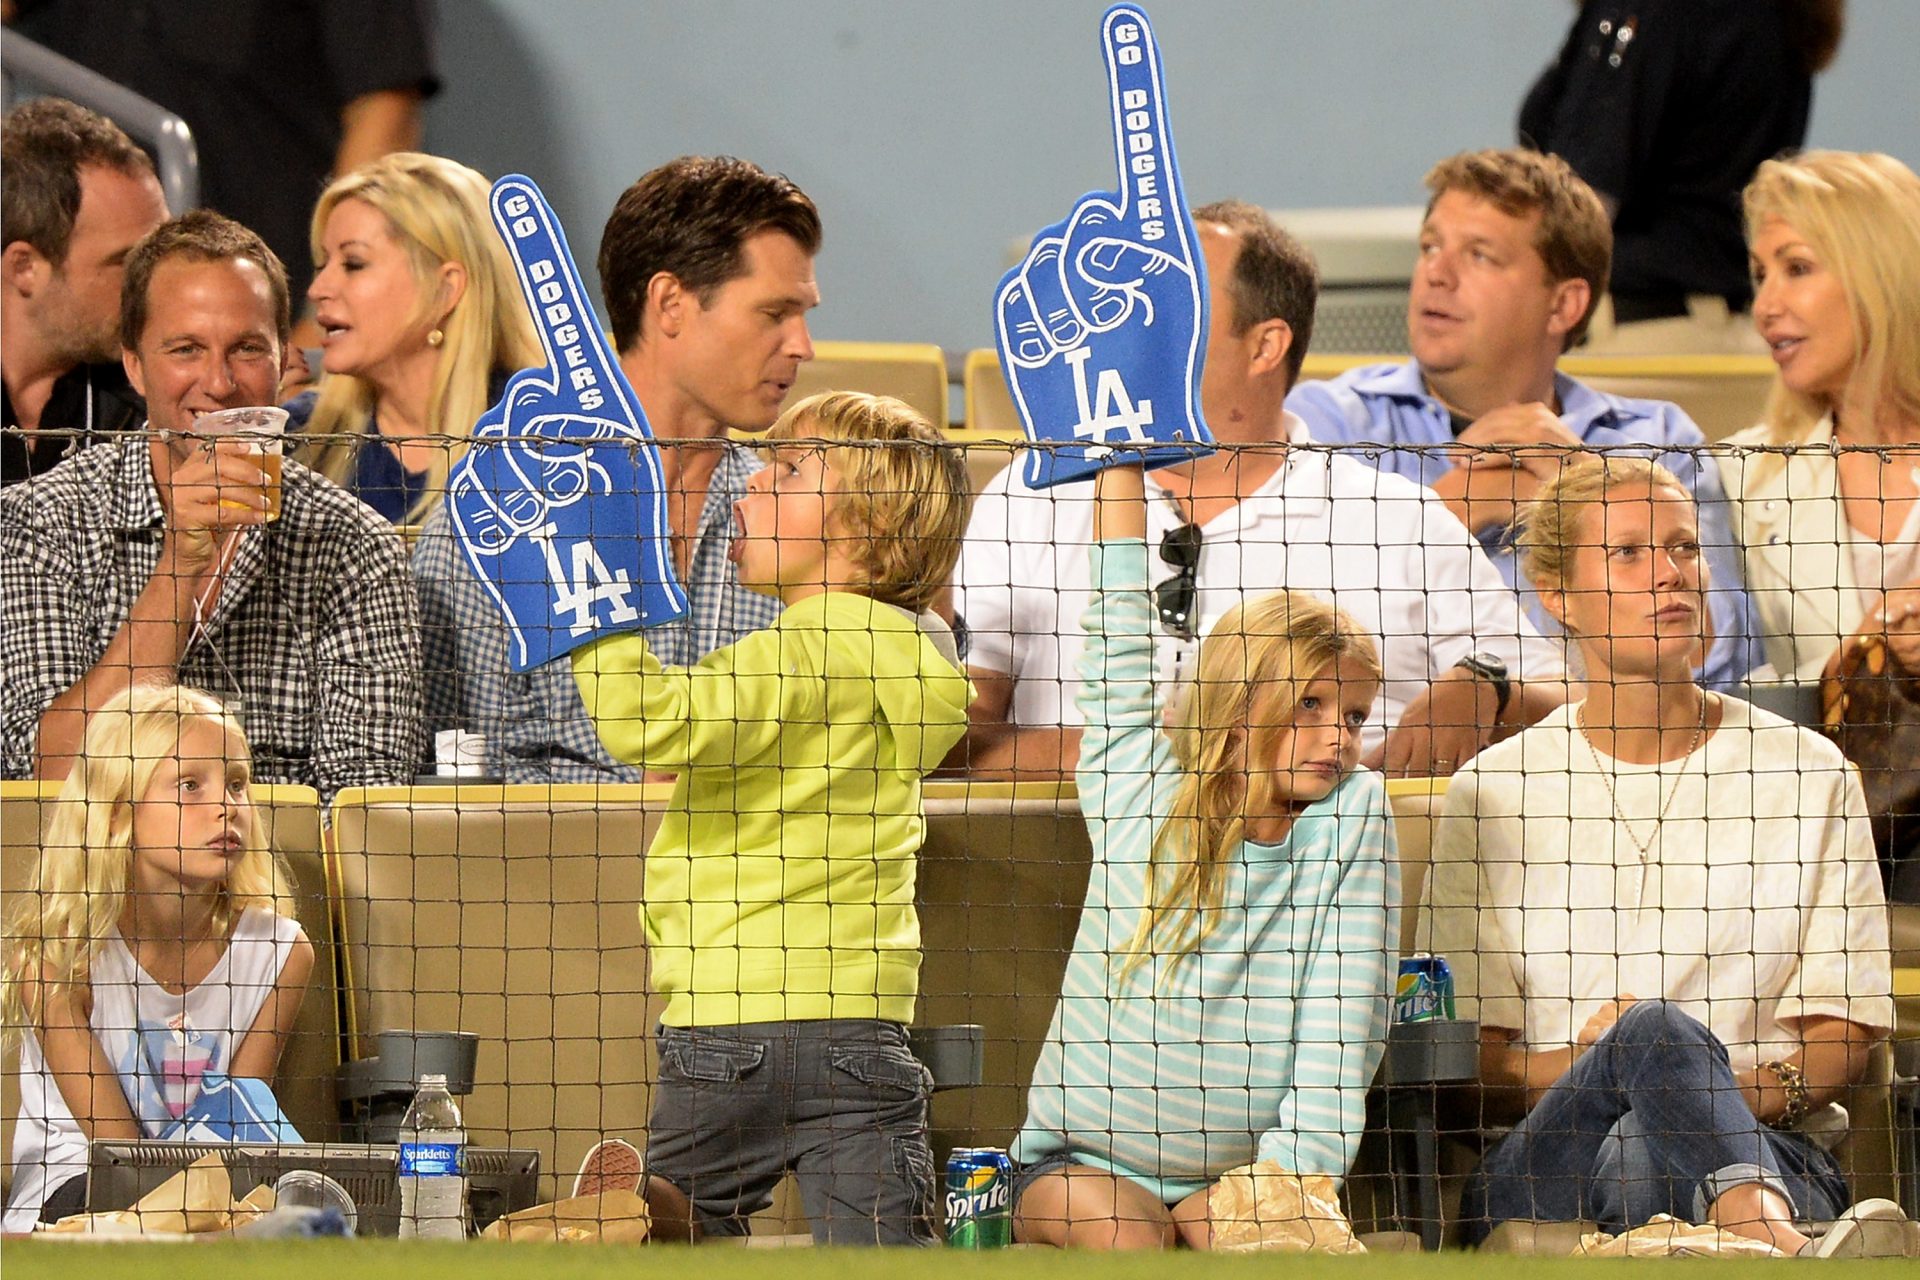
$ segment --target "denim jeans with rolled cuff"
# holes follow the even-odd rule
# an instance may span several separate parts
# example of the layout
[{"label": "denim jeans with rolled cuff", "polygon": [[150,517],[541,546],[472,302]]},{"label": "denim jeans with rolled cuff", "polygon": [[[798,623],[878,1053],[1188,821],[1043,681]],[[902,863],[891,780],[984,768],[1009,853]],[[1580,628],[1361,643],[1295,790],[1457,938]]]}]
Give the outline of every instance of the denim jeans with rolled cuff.
[{"label": "denim jeans with rolled cuff", "polygon": [[1845,1182],[1830,1155],[1802,1135],[1774,1130],[1755,1119],[1732,1073],[1726,1049],[1703,1025],[1667,1000],[1638,1001],[1559,1079],[1517,1127],[1490,1150],[1466,1186],[1462,1210],[1465,1242],[1477,1245],[1499,1222],[1592,1220],[1613,1234],[1645,1223],[1658,1213],[1701,1224],[1714,1200],[1736,1186],[1761,1182],[1790,1200],[1797,1220],[1832,1219],[1850,1202]]},{"label": "denim jeans with rolled cuff", "polygon": [[649,1130],[647,1168],[689,1195],[700,1228],[706,1236],[743,1235],[749,1215],[769,1205],[776,1185],[789,1170],[795,1175],[815,1241],[821,1244],[905,1245],[934,1243],[935,1173],[928,1131],[931,1075],[909,1049],[904,1026],[884,1020],[824,1020],[658,1029],[660,1066]]}]

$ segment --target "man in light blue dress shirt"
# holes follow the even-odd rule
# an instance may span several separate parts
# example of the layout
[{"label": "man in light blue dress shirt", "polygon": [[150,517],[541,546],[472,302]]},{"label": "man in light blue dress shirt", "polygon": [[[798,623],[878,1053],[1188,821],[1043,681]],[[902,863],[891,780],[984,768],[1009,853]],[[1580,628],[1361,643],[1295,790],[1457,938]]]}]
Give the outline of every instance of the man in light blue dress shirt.
[{"label": "man in light blue dress shirt", "polygon": [[1710,688],[1734,687],[1762,660],[1722,483],[1701,431],[1676,404],[1609,396],[1556,371],[1560,355],[1582,336],[1609,269],[1612,230],[1596,194],[1557,157],[1517,150],[1466,153],[1443,161],[1426,177],[1432,199],[1423,223],[1407,322],[1414,361],[1359,367],[1333,380],[1301,382],[1286,402],[1321,443],[1381,446],[1361,453],[1373,465],[1431,487],[1468,526],[1544,628],[1547,623],[1511,545],[1516,511],[1568,460],[1584,450],[1620,448],[1652,455],[1685,483],[1698,501],[1703,550],[1711,575],[1710,612],[1714,635],[1701,676]]}]

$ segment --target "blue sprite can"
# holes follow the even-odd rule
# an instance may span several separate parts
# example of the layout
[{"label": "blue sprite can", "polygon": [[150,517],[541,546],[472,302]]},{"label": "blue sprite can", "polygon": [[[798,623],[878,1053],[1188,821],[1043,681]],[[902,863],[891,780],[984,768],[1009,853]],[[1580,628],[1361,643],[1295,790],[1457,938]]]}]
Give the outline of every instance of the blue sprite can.
[{"label": "blue sprite can", "polygon": [[1394,1021],[1402,1023],[1454,1019],[1456,1015],[1452,974],[1445,958],[1427,953],[1417,953],[1400,960],[1394,1003]]},{"label": "blue sprite can", "polygon": [[947,1247],[972,1250],[1002,1248],[1011,1244],[1011,1199],[1013,1164],[1006,1151],[998,1148],[955,1148],[947,1161],[945,1207]]}]

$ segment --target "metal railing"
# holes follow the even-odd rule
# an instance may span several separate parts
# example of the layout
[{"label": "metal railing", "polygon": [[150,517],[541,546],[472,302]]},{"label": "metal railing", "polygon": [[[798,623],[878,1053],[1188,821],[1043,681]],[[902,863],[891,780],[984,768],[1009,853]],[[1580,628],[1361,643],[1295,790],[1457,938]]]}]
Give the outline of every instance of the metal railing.
[{"label": "metal railing", "polygon": [[102,75],[11,31],[0,42],[0,98],[9,107],[21,100],[45,94],[58,95],[112,119],[135,140],[151,147],[169,210],[178,215],[199,205],[199,164],[196,144],[187,123],[175,114]]}]

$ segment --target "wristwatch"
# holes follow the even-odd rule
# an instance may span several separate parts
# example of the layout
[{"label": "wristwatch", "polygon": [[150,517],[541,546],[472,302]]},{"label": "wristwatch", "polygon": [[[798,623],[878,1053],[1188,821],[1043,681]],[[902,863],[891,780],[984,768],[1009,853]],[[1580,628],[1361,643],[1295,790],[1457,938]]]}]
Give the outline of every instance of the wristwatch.
[{"label": "wristwatch", "polygon": [[1462,658],[1453,665],[1457,669],[1464,669],[1492,685],[1497,695],[1496,720],[1505,716],[1511,697],[1512,685],[1507,665],[1499,657],[1483,652],[1476,652]]}]

